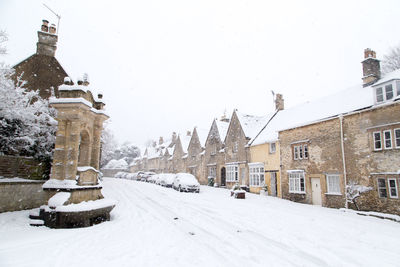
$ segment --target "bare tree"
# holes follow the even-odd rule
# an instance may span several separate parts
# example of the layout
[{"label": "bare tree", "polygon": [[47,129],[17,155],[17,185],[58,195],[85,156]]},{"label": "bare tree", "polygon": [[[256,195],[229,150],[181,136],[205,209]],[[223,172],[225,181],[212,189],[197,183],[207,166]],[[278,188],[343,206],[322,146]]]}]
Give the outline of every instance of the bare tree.
[{"label": "bare tree", "polygon": [[395,70],[400,69],[400,44],[399,46],[392,48],[387,55],[384,56],[382,62],[382,72],[385,74]]}]

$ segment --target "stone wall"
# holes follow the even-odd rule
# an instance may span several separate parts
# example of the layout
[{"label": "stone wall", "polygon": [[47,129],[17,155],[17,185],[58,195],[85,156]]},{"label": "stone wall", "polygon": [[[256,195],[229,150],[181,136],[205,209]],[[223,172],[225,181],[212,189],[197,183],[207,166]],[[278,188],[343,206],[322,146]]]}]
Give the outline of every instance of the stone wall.
[{"label": "stone wall", "polygon": [[16,211],[21,210],[36,208],[46,204],[50,196],[50,193],[42,191],[42,186],[45,181],[32,181],[34,180],[12,181],[16,179],[0,179],[0,212]]},{"label": "stone wall", "polygon": [[[370,191],[362,194],[357,200],[358,207],[362,210],[384,212],[400,214],[400,199],[398,195],[400,191],[400,176],[399,172],[400,166],[400,147],[396,147],[393,138],[395,129],[400,129],[400,103],[392,104],[344,116],[343,121],[344,145],[347,180],[347,184],[354,183],[361,186],[370,187]],[[282,197],[293,201],[312,204],[311,178],[320,178],[322,206],[337,208],[345,207],[345,185],[342,158],[340,130],[340,118],[334,118],[330,120],[280,132],[279,137],[281,141],[282,187]],[[305,194],[289,193],[288,170],[305,170]],[[373,133],[386,131],[392,131],[393,148],[374,151]],[[339,174],[341,194],[331,195],[327,194],[326,174]],[[297,142],[308,143],[309,159],[293,160],[293,146],[298,144]],[[385,179],[386,183],[387,197],[379,197],[377,179]],[[397,197],[391,197],[389,194],[388,179],[396,179]],[[349,208],[357,208],[352,203]]]},{"label": "stone wall", "polygon": [[45,166],[38,161],[34,159],[29,157],[11,156],[0,156],[0,176],[11,178],[15,177],[32,179],[39,180],[43,179],[43,176],[45,172]]}]

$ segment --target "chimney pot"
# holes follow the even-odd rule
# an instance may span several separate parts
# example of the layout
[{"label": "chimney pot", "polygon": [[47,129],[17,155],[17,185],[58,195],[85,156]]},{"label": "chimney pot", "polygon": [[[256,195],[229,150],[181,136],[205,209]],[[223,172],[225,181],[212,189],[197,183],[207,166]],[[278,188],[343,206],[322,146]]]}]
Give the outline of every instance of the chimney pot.
[{"label": "chimney pot", "polygon": [[187,131],[187,136],[191,136],[191,131]]},{"label": "chimney pot", "polygon": [[56,28],[55,24],[51,24],[49,31],[49,33],[54,34],[56,34]]},{"label": "chimney pot", "polygon": [[48,32],[48,24],[49,22],[47,20],[43,19],[42,22],[41,31],[46,32]]},{"label": "chimney pot", "polygon": [[66,85],[70,85],[71,83],[71,79],[69,77],[65,77],[64,80],[64,84]]},{"label": "chimney pot", "polygon": [[103,98],[103,94],[98,94],[98,98],[101,99]]}]

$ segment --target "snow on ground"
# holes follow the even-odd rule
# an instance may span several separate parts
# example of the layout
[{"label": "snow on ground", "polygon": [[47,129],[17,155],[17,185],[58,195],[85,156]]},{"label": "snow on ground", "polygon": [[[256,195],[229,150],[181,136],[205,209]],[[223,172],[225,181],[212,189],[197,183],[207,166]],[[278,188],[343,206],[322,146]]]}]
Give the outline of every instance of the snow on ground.
[{"label": "snow on ground", "polygon": [[392,221],[358,215],[337,210],[295,203],[271,197],[247,194],[245,200],[231,198],[228,190],[202,186],[200,194],[179,192],[152,184],[121,179],[104,178],[103,194],[108,198],[117,200],[117,205],[111,213],[111,221],[88,228],[74,229],[53,229],[29,226],[28,211],[10,212],[0,214],[0,266],[196,266],[400,266],[400,224]]}]

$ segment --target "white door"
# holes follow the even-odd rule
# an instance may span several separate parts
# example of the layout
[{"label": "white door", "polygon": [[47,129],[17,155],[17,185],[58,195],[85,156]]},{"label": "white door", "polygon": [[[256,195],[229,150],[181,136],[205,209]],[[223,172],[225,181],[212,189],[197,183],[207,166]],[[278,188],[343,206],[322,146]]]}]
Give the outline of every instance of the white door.
[{"label": "white door", "polygon": [[245,174],[245,168],[240,168],[241,182],[242,185],[246,185]]},{"label": "white door", "polygon": [[276,196],[277,194],[277,173],[275,172],[271,172],[270,175],[271,179],[270,180],[270,188],[271,196]]},{"label": "white door", "polygon": [[318,178],[311,178],[312,190],[312,204],[315,205],[321,205],[321,194],[320,179]]}]

